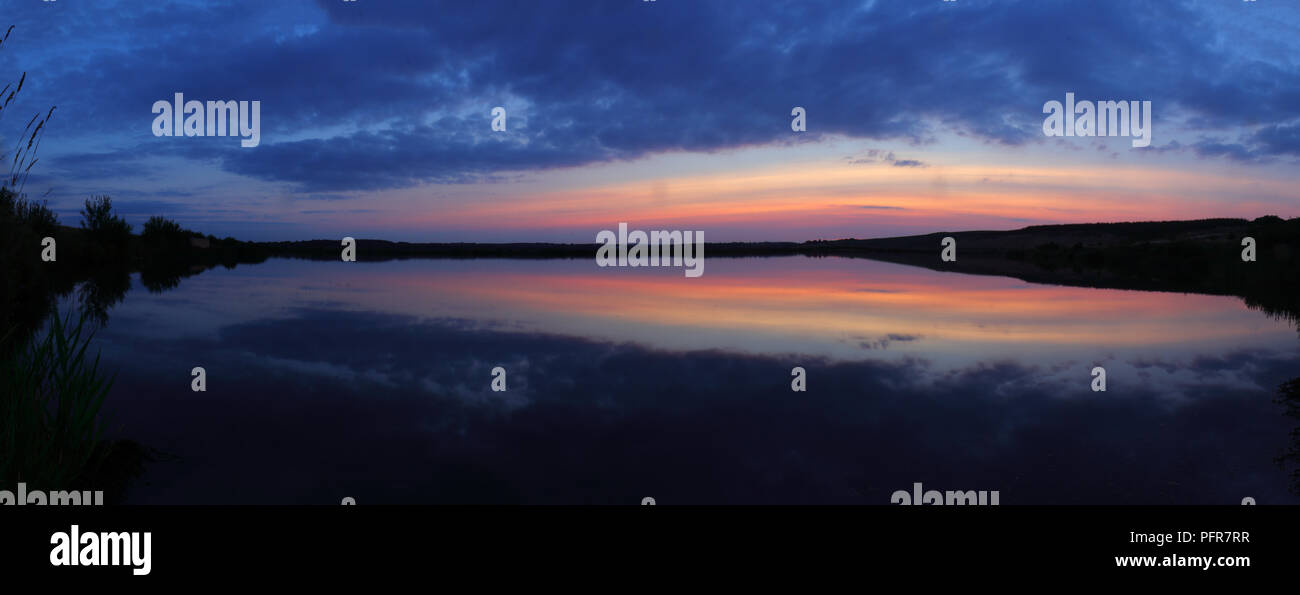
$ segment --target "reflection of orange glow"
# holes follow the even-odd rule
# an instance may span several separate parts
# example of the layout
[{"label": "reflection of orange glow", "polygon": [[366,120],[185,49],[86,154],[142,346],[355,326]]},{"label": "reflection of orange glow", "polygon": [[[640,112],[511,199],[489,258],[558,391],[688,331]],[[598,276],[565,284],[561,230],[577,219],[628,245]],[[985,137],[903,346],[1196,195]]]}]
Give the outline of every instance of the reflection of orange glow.
[{"label": "reflection of orange glow", "polygon": [[666,327],[688,328],[697,333],[715,332],[840,340],[853,337],[872,339],[889,334],[926,336],[929,348],[941,344],[989,344],[1121,346],[1159,345],[1249,336],[1254,330],[1242,321],[1258,317],[1242,308],[1238,299],[1223,297],[1033,285],[1005,278],[952,275],[864,261],[792,259],[723,265],[712,259],[700,279],[684,279],[677,270],[604,270],[571,265],[560,271],[524,272],[463,271],[441,276],[387,275],[375,284],[394,288],[394,295],[429,299],[411,305],[415,310],[432,300],[478,314],[487,311],[508,313],[510,318],[552,321],[564,319],[585,329],[637,328],[652,335]]}]

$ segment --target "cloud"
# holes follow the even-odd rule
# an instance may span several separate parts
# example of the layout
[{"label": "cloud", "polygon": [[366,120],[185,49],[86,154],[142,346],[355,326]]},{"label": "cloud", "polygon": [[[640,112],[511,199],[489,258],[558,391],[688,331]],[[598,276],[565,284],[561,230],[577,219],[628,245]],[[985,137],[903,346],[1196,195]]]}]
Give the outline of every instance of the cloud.
[{"label": "cloud", "polygon": [[926,167],[926,164],[918,160],[912,159],[899,160],[893,151],[887,151],[879,149],[868,149],[859,156],[851,156],[844,158],[852,164],[858,165],[863,164],[889,163],[896,167]]},{"label": "cloud", "polygon": [[1261,157],[1260,153],[1239,143],[1226,143],[1208,139],[1204,139],[1192,145],[1192,148],[1196,154],[1203,157],[1227,157],[1237,161],[1254,161]]},{"label": "cloud", "polygon": [[1260,147],[1262,152],[1269,154],[1300,156],[1300,124],[1293,124],[1289,125],[1272,125],[1259,130],[1254,136],[1254,140]]},{"label": "cloud", "polygon": [[[134,11],[107,11],[90,6],[61,7],[61,30],[86,33],[79,43],[56,43],[42,20],[46,6],[19,7],[17,35],[32,35],[20,62],[33,64],[34,103],[59,103],[64,131],[103,135],[123,144],[166,142],[149,136],[149,105],[178,91],[195,98],[263,101],[263,145],[243,152],[217,143],[187,143],[185,157],[213,160],[227,171],[313,194],[402,188],[420,184],[495,181],[502,172],[546,170],[677,151],[707,152],[795,142],[788,125],[791,106],[807,108],[809,130],[799,141],[839,136],[925,145],[944,129],[992,143],[1014,146],[1041,140],[1041,104],[1072,90],[1081,97],[1142,98],[1212,133],[1254,122],[1263,126],[1247,146],[1206,143],[1197,154],[1243,160],[1297,153],[1295,113],[1300,84],[1295,65],[1238,52],[1232,43],[1210,43],[1199,31],[1213,26],[1219,15],[1192,3],[1066,2],[963,2],[958,5],[798,0],[740,4],[726,0],[668,3],[562,1],[542,3],[446,2],[419,0],[349,3],[322,0],[241,6],[172,2]],[[509,110],[507,133],[491,134],[489,111],[500,104]],[[124,166],[96,173],[136,176],[141,171]],[[918,159],[892,160],[896,167],[924,167]],[[83,157],[78,166],[108,168]]]}]

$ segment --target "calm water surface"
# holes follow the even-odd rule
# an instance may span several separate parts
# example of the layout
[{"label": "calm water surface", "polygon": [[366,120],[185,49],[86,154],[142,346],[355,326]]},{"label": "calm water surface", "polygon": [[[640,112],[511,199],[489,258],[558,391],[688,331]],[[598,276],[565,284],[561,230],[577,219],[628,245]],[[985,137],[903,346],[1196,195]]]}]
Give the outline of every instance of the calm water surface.
[{"label": "calm water surface", "polygon": [[[709,260],[703,278],[685,279],[680,269],[600,269],[590,260],[418,260],[366,263],[281,260],[202,273],[163,293],[148,293],[136,280],[97,338],[105,362],[119,376],[106,408],[114,436],[133,439],[164,453],[127,492],[131,503],[336,503],[346,495],[366,503],[637,503],[647,495],[661,503],[889,503],[890,493],[921,481],[929,490],[999,490],[1002,503],[1238,503],[1247,495],[1262,503],[1300,503],[1275,457],[1285,452],[1294,424],[1273,401],[1277,384],[1300,374],[1300,342],[1295,328],[1245,307],[1239,298],[1035,285],[1013,279],[955,274],[858,259],[789,257]],[[1107,369],[1107,392],[1092,392],[1090,370],[1099,364]],[[791,367],[807,369],[808,392],[791,392]],[[207,369],[208,391],[191,392],[191,368]],[[495,365],[507,369],[507,392],[489,390]]]}]

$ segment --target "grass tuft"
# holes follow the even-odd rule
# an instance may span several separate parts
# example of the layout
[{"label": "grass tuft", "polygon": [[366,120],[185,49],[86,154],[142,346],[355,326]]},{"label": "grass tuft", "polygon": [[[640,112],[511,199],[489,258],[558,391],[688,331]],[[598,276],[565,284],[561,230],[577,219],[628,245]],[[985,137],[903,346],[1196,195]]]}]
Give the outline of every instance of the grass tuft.
[{"label": "grass tuft", "polygon": [[92,473],[107,454],[100,444],[103,427],[98,413],[115,379],[101,371],[98,353],[91,357],[88,351],[95,330],[84,313],[74,322],[71,315],[61,319],[57,311],[50,315],[45,332],[0,361],[0,437],[0,485],[12,486],[21,481],[45,490],[67,489],[85,475]]}]

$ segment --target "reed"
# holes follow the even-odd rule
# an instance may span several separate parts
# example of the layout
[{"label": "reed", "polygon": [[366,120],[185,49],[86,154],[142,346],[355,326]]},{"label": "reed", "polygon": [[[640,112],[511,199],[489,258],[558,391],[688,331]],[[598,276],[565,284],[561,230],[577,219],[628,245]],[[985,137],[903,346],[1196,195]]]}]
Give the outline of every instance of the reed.
[{"label": "reed", "polygon": [[92,473],[107,454],[100,443],[103,430],[100,409],[115,380],[101,369],[98,353],[91,357],[89,349],[94,332],[84,313],[74,321],[72,316],[62,317],[56,311],[50,315],[44,332],[0,360],[0,456],[0,485],[15,485],[18,481],[50,490],[70,488],[79,478]]}]

